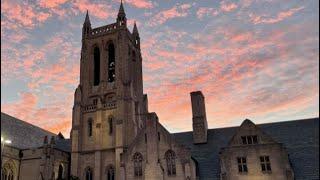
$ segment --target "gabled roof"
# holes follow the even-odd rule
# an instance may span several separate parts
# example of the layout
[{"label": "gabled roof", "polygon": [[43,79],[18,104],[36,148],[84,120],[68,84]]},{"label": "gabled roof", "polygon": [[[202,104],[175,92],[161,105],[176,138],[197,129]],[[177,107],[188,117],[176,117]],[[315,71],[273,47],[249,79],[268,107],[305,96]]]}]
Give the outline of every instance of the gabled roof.
[{"label": "gabled roof", "polygon": [[263,130],[253,123],[251,120],[247,119],[242,122],[242,123],[235,133],[233,137],[229,140],[228,145],[228,147],[242,145],[242,142],[239,141],[241,136],[256,135],[257,135],[259,140],[259,144],[263,144],[278,143],[272,139],[272,137],[263,132]]},{"label": "gabled roof", "polygon": [[[318,179],[319,177],[319,118],[314,118],[312,119],[299,120],[256,125],[274,140],[283,144],[289,154],[289,159],[295,174],[295,180],[314,179]],[[230,127],[230,128],[208,129],[208,143],[196,145],[193,142],[192,132],[175,133],[174,136],[177,142],[182,144],[190,148],[192,157],[198,162],[199,168],[200,179],[220,180],[220,175],[219,152],[222,147],[226,147],[229,141],[236,133],[239,127]]]},{"label": "gabled roof", "polygon": [[20,149],[28,149],[42,147],[43,145],[44,137],[47,136],[49,137],[54,136],[56,137],[56,144],[54,147],[61,150],[69,152],[70,150],[70,140],[68,139],[62,139],[54,133],[50,132],[39,127],[33,125],[24,121],[20,120],[5,113],[1,112],[1,136],[3,136],[9,139],[13,142],[10,146]]}]

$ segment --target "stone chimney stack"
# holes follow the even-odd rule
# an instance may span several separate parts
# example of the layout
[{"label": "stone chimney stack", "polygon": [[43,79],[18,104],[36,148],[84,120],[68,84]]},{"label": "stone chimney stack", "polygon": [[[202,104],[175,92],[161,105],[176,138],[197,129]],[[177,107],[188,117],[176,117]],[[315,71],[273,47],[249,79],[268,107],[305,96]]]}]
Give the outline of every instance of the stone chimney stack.
[{"label": "stone chimney stack", "polygon": [[205,105],[205,100],[203,95],[201,91],[190,92],[191,97],[192,109],[193,119],[192,117],[193,123],[193,138],[194,144],[207,143],[207,123]]}]

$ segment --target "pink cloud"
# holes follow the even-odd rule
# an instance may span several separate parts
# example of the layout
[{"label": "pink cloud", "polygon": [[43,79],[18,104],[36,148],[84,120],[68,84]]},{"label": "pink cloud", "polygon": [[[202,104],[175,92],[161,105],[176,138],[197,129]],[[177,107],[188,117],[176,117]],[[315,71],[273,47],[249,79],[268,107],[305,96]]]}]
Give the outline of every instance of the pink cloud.
[{"label": "pink cloud", "polygon": [[200,7],[197,12],[197,16],[200,20],[201,19],[206,16],[215,16],[219,14],[219,12],[213,8],[201,7]]},{"label": "pink cloud", "polygon": [[40,0],[39,3],[39,4],[41,7],[50,8],[58,7],[58,6],[63,4],[67,2],[68,1],[70,0]]},{"label": "pink cloud", "polygon": [[230,12],[234,10],[238,7],[235,3],[228,3],[225,1],[221,1],[220,4],[220,10],[224,12]]},{"label": "pink cloud", "polygon": [[77,10],[78,10],[82,13],[84,13],[88,10],[91,16],[92,15],[102,19],[105,19],[109,17],[114,15],[115,13],[114,9],[112,9],[110,5],[107,5],[107,3],[102,3],[104,2],[99,3],[91,2],[87,0],[74,0],[72,4],[74,9]]},{"label": "pink cloud", "polygon": [[187,16],[189,11],[187,11],[191,8],[191,4],[184,4],[180,5],[176,5],[173,7],[169,9],[162,11],[158,13],[153,17],[151,19],[150,24],[151,26],[160,25],[166,22],[167,20],[179,17],[185,17]]},{"label": "pink cloud", "polygon": [[249,13],[250,20],[255,24],[271,24],[279,22],[284,20],[290,17],[299,11],[305,8],[303,7],[299,7],[297,8],[293,8],[283,12],[278,13],[276,17],[272,18],[273,17],[259,16],[255,15],[251,13],[250,15]]},{"label": "pink cloud", "polygon": [[125,4],[129,4],[135,7],[140,8],[153,8],[154,6],[152,2],[147,0],[126,0],[125,3]]}]

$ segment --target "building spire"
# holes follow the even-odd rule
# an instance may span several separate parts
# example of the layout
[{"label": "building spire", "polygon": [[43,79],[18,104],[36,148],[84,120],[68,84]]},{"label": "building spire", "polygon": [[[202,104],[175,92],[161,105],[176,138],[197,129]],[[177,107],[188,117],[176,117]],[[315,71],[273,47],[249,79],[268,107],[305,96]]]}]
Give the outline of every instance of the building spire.
[{"label": "building spire", "polygon": [[120,6],[118,14],[118,16],[120,15],[124,15],[122,14],[126,15],[125,14],[124,8],[122,0],[121,1]]},{"label": "building spire", "polygon": [[85,22],[83,23],[87,24],[91,24],[90,21],[88,10],[86,12]]},{"label": "building spire", "polygon": [[125,12],[122,0],[121,1],[118,14],[117,18],[117,22],[119,25],[120,26],[125,25],[126,28],[126,21],[127,21]]},{"label": "building spire", "polygon": [[139,34],[138,31],[137,24],[136,26],[136,21],[134,21],[133,34]]}]

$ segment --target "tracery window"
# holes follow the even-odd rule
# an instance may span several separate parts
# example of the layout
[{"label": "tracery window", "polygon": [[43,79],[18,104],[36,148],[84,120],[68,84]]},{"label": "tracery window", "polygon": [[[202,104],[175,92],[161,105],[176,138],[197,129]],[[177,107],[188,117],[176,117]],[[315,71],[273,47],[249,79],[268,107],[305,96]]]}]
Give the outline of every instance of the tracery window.
[{"label": "tracery window", "polygon": [[99,85],[100,79],[100,51],[98,47],[95,47],[94,50],[94,71],[93,69],[94,73],[94,80],[93,85],[95,86]]},{"label": "tracery window", "polygon": [[115,48],[113,43],[110,43],[108,46],[108,82],[114,82],[115,78]]},{"label": "tracery window", "polygon": [[175,162],[176,156],[174,152],[175,151],[169,150],[165,153],[165,157],[167,165],[167,172],[168,176],[171,176],[176,175],[176,166]]},{"label": "tracery window", "polygon": [[143,158],[141,154],[142,153],[137,153],[139,152],[135,153],[133,157],[134,167],[134,175],[139,177],[142,176],[142,162]]},{"label": "tracery window", "polygon": [[93,172],[91,168],[89,166],[86,170],[86,180],[93,180]]},{"label": "tracery window", "polygon": [[107,176],[107,180],[114,180],[114,167],[111,165],[109,165],[106,170],[107,172],[106,171]]},{"label": "tracery window", "polygon": [[3,178],[0,180],[14,180],[15,176],[14,174],[14,170],[13,170],[14,168],[12,163],[6,163],[3,165],[1,178]]}]

